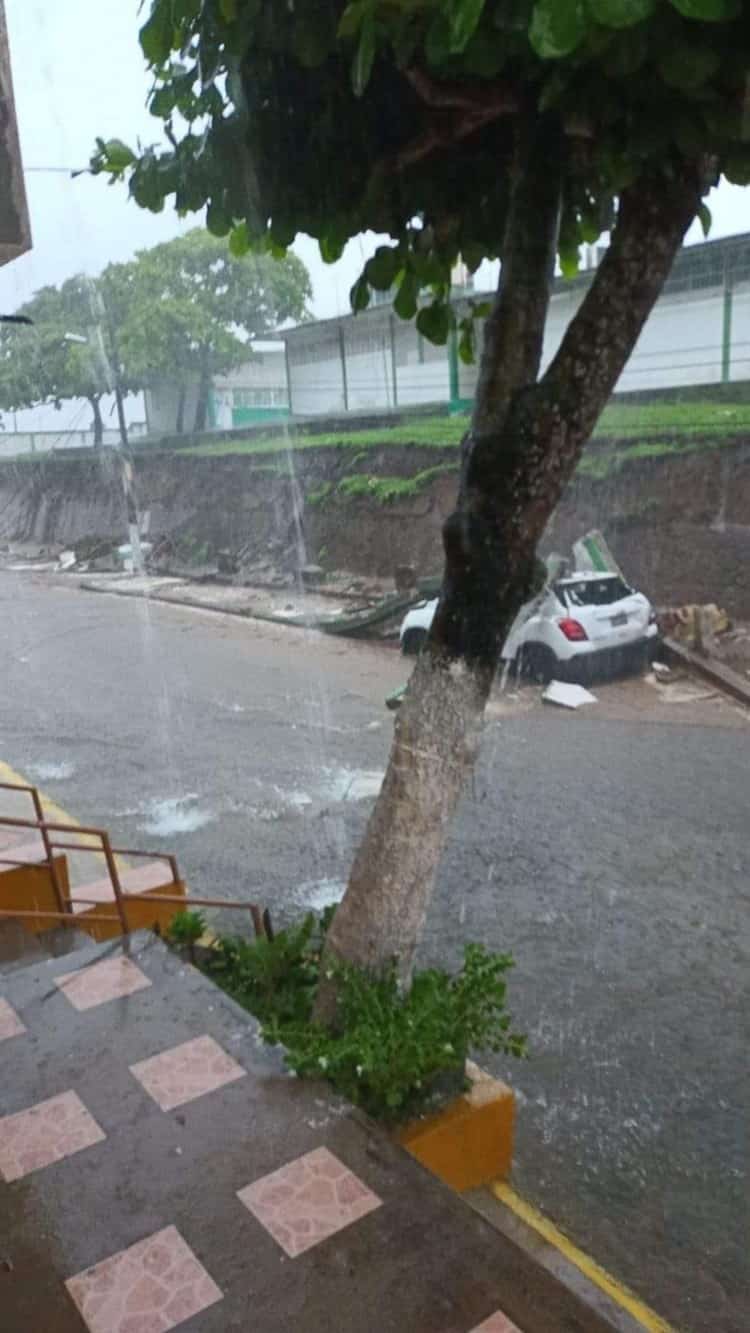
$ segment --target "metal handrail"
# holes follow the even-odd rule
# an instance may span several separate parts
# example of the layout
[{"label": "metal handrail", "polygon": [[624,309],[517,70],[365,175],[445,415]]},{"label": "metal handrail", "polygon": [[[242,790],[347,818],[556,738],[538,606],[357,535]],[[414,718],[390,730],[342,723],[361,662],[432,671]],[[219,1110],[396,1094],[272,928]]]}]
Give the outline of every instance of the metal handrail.
[{"label": "metal handrail", "polygon": [[[124,934],[130,934],[125,902],[115,856],[135,856],[153,860],[164,860],[169,863],[174,886],[181,882],[176,857],[171,854],[113,847],[107,831],[89,826],[70,825],[41,819],[34,821],[8,816],[0,816],[0,826],[5,825],[36,830],[42,835],[46,854],[45,861],[33,862],[0,858],[0,864],[31,865],[45,864],[52,874],[54,862],[53,849],[61,849],[99,853],[100,849],[85,843],[69,842],[49,836],[49,831],[96,837],[100,840],[117,906],[117,917],[97,917],[98,920],[119,921]],[[256,936],[260,937],[269,933],[267,915],[257,903],[192,897],[188,900],[180,896],[156,894],[149,891],[149,901],[184,906],[188,901],[191,906],[249,911]],[[86,899],[73,892],[66,899],[61,890],[60,913],[44,912],[23,914],[0,910],[0,915],[42,915],[71,921],[73,903],[98,906],[98,900]],[[12,784],[0,783],[0,789],[26,790],[36,792],[36,788],[27,788]]]},{"label": "metal handrail", "polygon": [[72,915],[72,909],[65,897],[58,873],[58,868],[53,855],[49,838],[46,828],[42,803],[38,789],[34,786],[27,784],[16,784],[0,782],[0,789],[21,791],[29,794],[33,803],[46,855],[46,863],[49,870],[53,891],[58,908],[61,914]]},{"label": "metal handrail", "polygon": [[[13,919],[38,918],[42,917],[46,919],[61,920],[70,925],[71,921],[70,913],[60,913],[44,909],[38,909],[31,911],[12,908],[0,908],[0,917],[9,917]],[[96,917],[97,922],[120,923],[120,916],[110,915],[100,915]]]}]

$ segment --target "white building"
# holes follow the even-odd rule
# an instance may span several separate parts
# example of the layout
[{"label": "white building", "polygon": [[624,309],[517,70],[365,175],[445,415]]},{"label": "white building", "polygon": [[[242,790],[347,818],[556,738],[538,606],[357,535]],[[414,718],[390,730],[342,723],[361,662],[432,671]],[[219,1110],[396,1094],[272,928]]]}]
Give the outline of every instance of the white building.
[{"label": "white building", "polygon": [[[214,378],[208,405],[208,429],[230,429],[288,415],[288,390],[286,376],[284,342],[271,340],[258,340],[252,343],[252,357],[236,369]],[[154,385],[144,394],[148,434],[169,435],[192,431],[195,419],[198,394],[198,381],[196,376],[186,387],[167,379]]]},{"label": "white building", "polygon": [[[464,366],[457,357],[455,340],[440,348],[421,340],[413,324],[405,324],[380,303],[359,314],[300,326],[281,333],[287,347],[291,414],[303,416],[372,409],[380,410],[422,403],[467,404],[474,396],[478,365]],[[616,389],[619,393],[750,380],[750,233],[683,248]],[[551,360],[591,281],[591,270],[571,280],[556,279],[545,335],[543,367]],[[466,298],[458,291],[453,302],[458,310],[466,309]],[[481,326],[477,331],[481,348]]]},{"label": "white building", "polygon": [[[375,302],[363,312],[300,325],[278,333],[279,341],[252,344],[256,355],[236,370],[215,380],[209,407],[209,429],[231,429],[285,416],[338,416],[347,412],[385,411],[423,404],[467,406],[474,396],[478,365],[465,366],[458,358],[455,338],[441,348],[421,338],[413,322],[405,323],[393,314],[387,294],[379,294]],[[678,256],[669,279],[617,386],[620,393],[750,381],[750,233],[684,248]],[[590,269],[571,280],[557,279],[550,304],[542,366],[549,364],[593,277]],[[145,396],[150,434],[174,434],[179,397],[175,385],[163,384]],[[184,430],[191,430],[195,414],[196,388],[191,385],[184,406]],[[459,313],[467,312],[467,289],[455,289],[454,304]],[[588,247],[587,261],[595,262],[602,252]],[[477,328],[479,350],[481,346],[481,325]]]}]

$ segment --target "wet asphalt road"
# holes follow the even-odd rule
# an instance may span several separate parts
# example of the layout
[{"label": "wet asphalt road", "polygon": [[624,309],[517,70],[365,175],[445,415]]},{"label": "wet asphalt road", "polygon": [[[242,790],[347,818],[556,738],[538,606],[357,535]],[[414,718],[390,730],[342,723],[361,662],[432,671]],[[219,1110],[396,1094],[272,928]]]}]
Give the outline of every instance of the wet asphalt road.
[{"label": "wet asphalt road", "polygon": [[[750,723],[723,701],[650,708],[647,690],[614,686],[588,714],[565,715],[524,703],[494,709],[477,774],[452,833],[421,951],[422,962],[455,963],[464,939],[480,939],[517,957],[510,993],[516,1023],[530,1034],[531,1061],[499,1067],[519,1092],[520,1111],[514,1183],[606,1266],[678,1327],[708,1333],[740,1333],[748,1328],[748,1104],[748,890],[750,883]],[[156,604],[85,593],[43,577],[2,573],[0,609],[3,618],[0,758],[30,777],[81,822],[109,825],[121,843],[176,851],[193,891],[262,899],[280,922],[309,904],[323,905],[343,878],[386,760],[391,724],[381,700],[404,676],[404,665],[393,651]]]}]

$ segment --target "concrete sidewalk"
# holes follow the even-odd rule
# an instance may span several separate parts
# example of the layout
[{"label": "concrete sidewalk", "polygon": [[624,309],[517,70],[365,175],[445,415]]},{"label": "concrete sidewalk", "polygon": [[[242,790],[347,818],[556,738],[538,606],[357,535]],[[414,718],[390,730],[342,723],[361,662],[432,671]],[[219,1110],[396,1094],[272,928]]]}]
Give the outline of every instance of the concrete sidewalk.
[{"label": "concrete sidewalk", "polygon": [[0,978],[0,1036],[3,1074],[0,1087],[0,1304],[3,1333],[163,1333],[178,1325],[197,1333],[357,1330],[363,1333],[595,1333],[613,1326],[421,1168],[376,1127],[320,1086],[295,1080],[261,1042],[255,1022],[194,969],[183,964],[151,935],[137,935],[127,944],[96,946],[70,957],[38,963]]}]

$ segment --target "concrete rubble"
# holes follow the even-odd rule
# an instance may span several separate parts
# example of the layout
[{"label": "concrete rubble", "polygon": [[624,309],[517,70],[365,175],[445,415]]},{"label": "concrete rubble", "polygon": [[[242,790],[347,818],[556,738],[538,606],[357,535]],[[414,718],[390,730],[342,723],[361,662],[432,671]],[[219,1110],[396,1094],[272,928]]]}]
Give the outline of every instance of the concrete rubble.
[{"label": "concrete rubble", "polygon": [[545,703],[574,710],[589,704],[598,702],[597,697],[582,686],[578,684],[552,680],[542,694],[542,699]]}]

